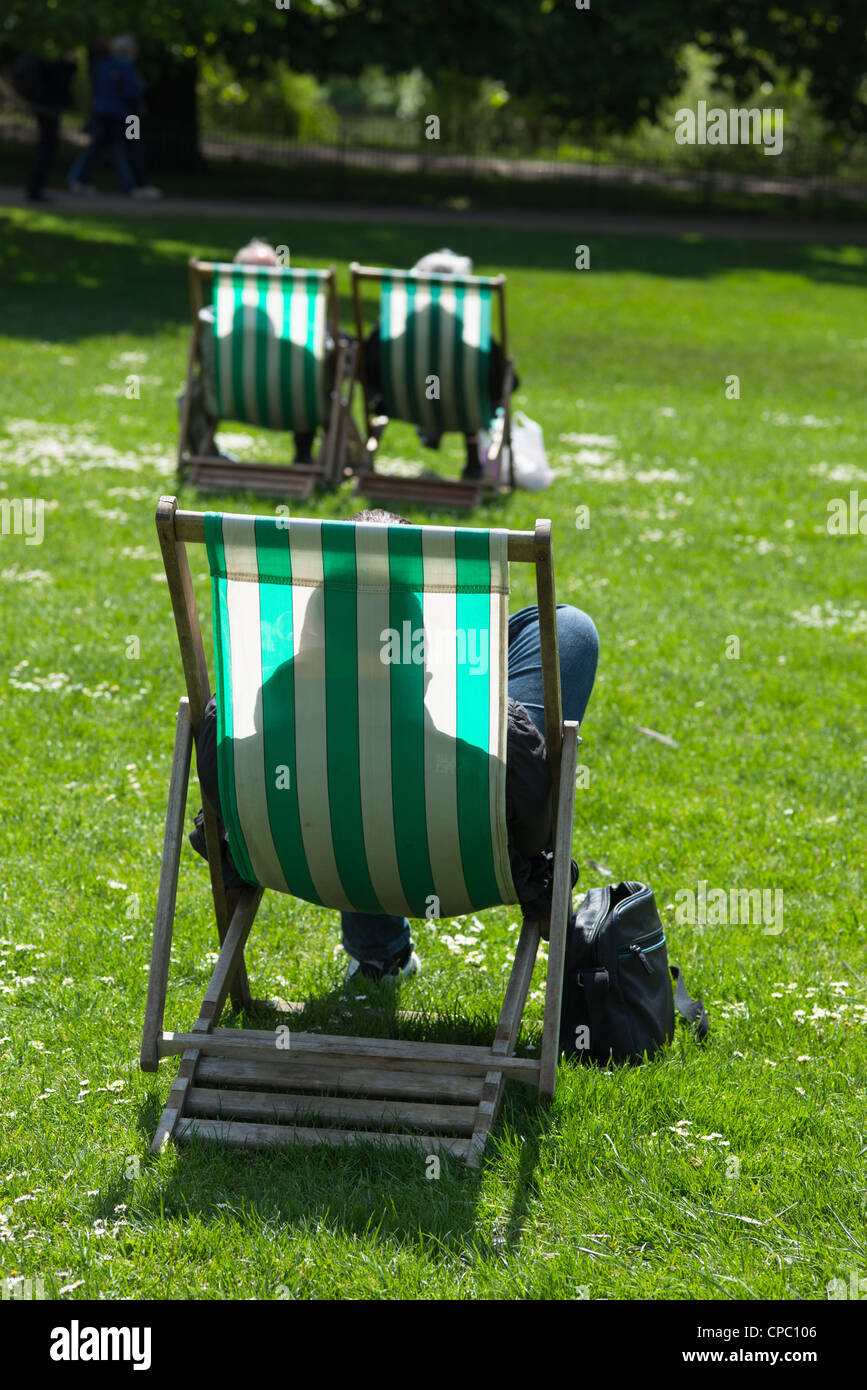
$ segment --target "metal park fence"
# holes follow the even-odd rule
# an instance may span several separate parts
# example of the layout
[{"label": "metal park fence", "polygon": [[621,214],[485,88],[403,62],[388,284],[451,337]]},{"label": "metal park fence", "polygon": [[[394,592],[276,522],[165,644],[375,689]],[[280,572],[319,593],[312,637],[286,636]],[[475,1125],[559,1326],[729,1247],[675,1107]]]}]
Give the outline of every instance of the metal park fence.
[{"label": "metal park fence", "polygon": [[[329,138],[311,139],[240,131],[201,116],[197,144],[205,161],[229,165],[286,168],[326,166],[339,170],[363,170],[402,174],[455,175],[468,182],[480,179],[553,182],[582,189],[582,203],[615,188],[653,188],[691,195],[709,209],[724,195],[778,196],[801,202],[813,212],[829,199],[867,202],[867,140],[862,139],[844,151],[796,139],[787,140],[780,155],[769,156],[761,146],[678,145],[674,139],[657,138],[651,149],[636,151],[624,140],[565,142],[551,126],[536,131],[536,148],[493,141],[471,129],[452,139],[426,139],[424,118],[408,121],[364,115],[345,115],[338,118]],[[0,101],[0,141],[18,143],[34,139],[32,117],[20,101]],[[161,168],[160,144],[172,144],[172,130],[149,131],[146,118],[142,127],[153,169]],[[79,147],[88,139],[78,117],[64,117],[64,139]]]}]

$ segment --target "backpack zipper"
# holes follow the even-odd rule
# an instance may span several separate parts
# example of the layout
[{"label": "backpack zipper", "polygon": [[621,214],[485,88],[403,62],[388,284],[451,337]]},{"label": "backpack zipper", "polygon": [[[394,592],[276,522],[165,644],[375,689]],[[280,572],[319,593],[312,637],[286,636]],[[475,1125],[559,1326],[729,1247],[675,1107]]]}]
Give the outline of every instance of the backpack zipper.
[{"label": "backpack zipper", "polygon": [[[652,969],[650,964],[646,959],[646,954],[660,948],[666,944],[664,933],[660,940],[651,945],[643,947],[639,944],[641,940],[646,940],[647,938],[640,938],[635,942],[631,943],[627,951],[618,953],[618,959],[624,959],[637,958],[646,972],[651,975]],[[651,933],[651,937],[657,933]]]}]

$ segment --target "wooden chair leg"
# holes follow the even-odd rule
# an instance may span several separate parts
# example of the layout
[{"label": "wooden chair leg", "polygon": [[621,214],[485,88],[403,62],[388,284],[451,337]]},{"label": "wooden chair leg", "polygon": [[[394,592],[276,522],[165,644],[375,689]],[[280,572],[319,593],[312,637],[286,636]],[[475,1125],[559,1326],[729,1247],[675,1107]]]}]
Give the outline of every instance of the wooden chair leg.
[{"label": "wooden chair leg", "polygon": [[199,1015],[199,1024],[207,1022],[210,1028],[217,1024],[237,973],[243,966],[243,950],[263,894],[263,888],[250,886],[239,893],[230,924],[222,943],[220,952]]},{"label": "wooden chair leg", "polygon": [[[226,890],[222,876],[222,850],[216,814],[202,791],[202,804],[213,902],[219,938],[222,947],[237,901],[237,894]],[[232,1001],[236,1008],[249,1008],[251,997],[243,957],[233,981],[231,993]]]},{"label": "wooden chair leg", "polygon": [[[524,917],[520,936],[493,1045],[495,1051],[503,1051],[505,1055],[511,1055],[514,1051],[537,953],[540,936],[538,923]],[[497,1115],[502,1098],[505,1080],[502,1071],[492,1070],[486,1074],[466,1161],[469,1167],[478,1167],[481,1161],[486,1141]]]},{"label": "wooden chair leg", "polygon": [[566,932],[571,903],[571,850],[574,821],[575,782],[577,763],[577,722],[565,721],[563,725],[559,794],[557,809],[551,920],[539,1086],[541,1097],[546,1100],[553,1100],[559,1051],[559,1037],[565,960]]},{"label": "wooden chair leg", "polygon": [[345,345],[341,343],[336,349],[334,382],[330,400],[330,408],[328,421],[316,460],[317,466],[323,470],[324,478],[329,485],[333,483],[338,444],[339,420],[339,402],[341,391],[345,357]]},{"label": "wooden chair leg", "polygon": [[146,1071],[156,1071],[158,1062],[156,1039],[162,1028],[168,980],[169,959],[175,913],[179,868],[191,758],[192,740],[189,700],[184,696],[179,702],[169,793],[165,832],[141,1055],[141,1068]]},{"label": "wooden chair leg", "polygon": [[339,414],[337,443],[332,482],[336,485],[343,481],[347,468],[348,433],[351,420],[351,411],[357,373],[358,349],[357,343],[352,343],[347,351],[344,371],[341,383],[338,406]]},{"label": "wooden chair leg", "polygon": [[198,322],[192,330],[188,357],[184,393],[179,432],[177,471],[180,478],[185,468],[187,455],[191,452],[189,437],[189,428],[191,412],[193,379],[195,366],[199,356],[199,337]]},{"label": "wooden chair leg", "polygon": [[514,481],[511,472],[511,442],[509,405],[513,384],[513,363],[509,358],[505,363],[502,392],[498,408],[502,413],[503,429],[496,450],[489,456],[488,464],[495,467],[496,471],[489,483],[495,497],[499,496],[503,484],[502,473],[502,461],[505,448],[509,445],[510,475],[510,485],[514,488]]},{"label": "wooden chair leg", "polygon": [[[242,891],[227,933],[197,1020],[191,1032],[204,1034],[209,1033],[219,1019],[233,978],[243,966],[243,950],[262,895],[260,887]],[[188,1091],[195,1078],[196,1067],[201,1055],[197,1049],[191,1048],[184,1051],[176,1078],[159,1122],[151,1147],[151,1152],[159,1154],[172,1136],[182,1115]]]}]

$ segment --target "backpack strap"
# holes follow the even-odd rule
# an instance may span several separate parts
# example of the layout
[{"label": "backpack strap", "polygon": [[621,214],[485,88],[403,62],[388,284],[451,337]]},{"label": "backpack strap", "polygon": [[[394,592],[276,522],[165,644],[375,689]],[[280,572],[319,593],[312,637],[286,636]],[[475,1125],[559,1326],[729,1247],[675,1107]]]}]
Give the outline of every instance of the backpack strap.
[{"label": "backpack strap", "polygon": [[684,1021],[693,1025],[695,1037],[702,1042],[709,1032],[709,1021],[702,1000],[692,998],[687,991],[683,977],[679,967],[670,966],[670,971],[675,983],[675,1007],[678,1014]]},{"label": "backpack strap", "polygon": [[611,983],[609,970],[603,967],[591,967],[579,970],[578,979],[585,992],[585,1004],[590,1033],[590,1053],[604,1064],[611,1055],[627,1057],[635,1051],[620,1009],[610,1009],[609,994]]}]

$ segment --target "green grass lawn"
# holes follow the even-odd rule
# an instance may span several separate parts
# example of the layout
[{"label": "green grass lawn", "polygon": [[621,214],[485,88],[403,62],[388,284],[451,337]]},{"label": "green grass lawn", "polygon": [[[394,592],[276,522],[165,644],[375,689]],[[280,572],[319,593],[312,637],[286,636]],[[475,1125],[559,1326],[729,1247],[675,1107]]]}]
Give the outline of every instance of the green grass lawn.
[{"label": "green grass lawn", "polygon": [[[153,519],[159,494],[174,491],[175,406],[188,343],[186,256],[227,256],[254,231],[290,247],[295,264],[338,264],[348,328],[348,260],[407,265],[442,241],[442,229],[302,222],[287,226],[149,215],[118,219],[3,213],[0,499],[44,499],[44,543],[0,535],[0,705],[5,753],[0,831],[0,1277],[41,1280],[45,1298],[360,1298],[825,1299],[828,1281],[867,1271],[864,1241],[865,933],[863,895],[867,606],[864,537],[827,534],[828,501],[866,491],[867,249],[594,236],[590,271],[573,270],[576,234],[471,228],[458,239],[481,272],[507,271],[511,342],[521,377],[517,403],[542,424],[558,480],[544,495],[515,494],[475,520],[528,529],[539,514],[553,518],[559,597],[588,610],[601,632],[600,672],[582,732],[589,786],[578,789],[575,844],[584,886],[631,876],[652,884],[668,930],[670,954],[707,1005],[713,1032],[702,1049],[682,1030],[670,1051],[643,1069],[562,1069],[552,1107],[511,1086],[480,1176],[444,1159],[439,1180],[426,1180],[424,1156],[373,1149],[244,1153],[203,1146],[147,1155],[176,1064],[143,1075],[138,1060],[174,724],[183,679]],[[402,1006],[438,1016],[440,1035],[473,1041],[501,998],[517,916],[505,907],[457,927],[416,924],[423,974],[402,989]],[[333,995],[342,975],[336,916],[272,894],[263,904],[246,958],[255,996],[316,999],[322,1025],[341,1032],[370,1022]],[[215,946],[204,867],[185,845],[166,1027],[187,1028],[207,985]],[[782,890],[784,926],[675,924],[675,895],[703,881],[712,888]],[[183,507],[274,510],[247,494],[216,502],[181,489]],[[346,488],[307,507],[318,516],[347,517],[359,506]],[[414,432],[396,426],[386,435],[386,458],[415,461]],[[542,965],[531,988],[524,1038],[531,1042],[542,1013]],[[454,443],[430,462],[454,473],[461,459]],[[511,606],[533,601],[521,566]],[[576,530],[576,506],[589,506],[590,526]],[[129,375],[139,376],[140,399],[125,396]]]}]

